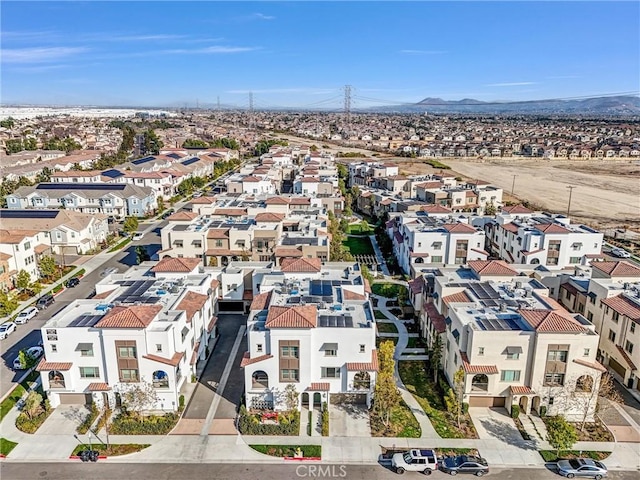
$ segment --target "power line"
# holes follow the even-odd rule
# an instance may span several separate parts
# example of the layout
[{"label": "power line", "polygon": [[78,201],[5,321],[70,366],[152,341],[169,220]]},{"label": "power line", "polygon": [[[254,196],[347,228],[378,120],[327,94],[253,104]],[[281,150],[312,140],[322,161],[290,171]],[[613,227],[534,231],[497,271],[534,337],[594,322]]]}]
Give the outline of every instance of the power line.
[{"label": "power line", "polygon": [[351,89],[352,89],[351,85],[344,85],[344,107],[345,125],[344,129],[348,132],[350,131],[351,119]]}]

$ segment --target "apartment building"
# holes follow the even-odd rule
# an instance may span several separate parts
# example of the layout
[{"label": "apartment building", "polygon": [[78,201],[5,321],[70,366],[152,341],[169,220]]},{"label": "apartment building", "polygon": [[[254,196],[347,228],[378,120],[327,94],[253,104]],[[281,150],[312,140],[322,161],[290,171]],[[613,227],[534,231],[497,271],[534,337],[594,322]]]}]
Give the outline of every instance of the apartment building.
[{"label": "apartment building", "polygon": [[431,214],[427,211],[409,212],[394,215],[386,224],[386,230],[393,243],[393,249],[400,267],[414,278],[421,268],[429,265],[464,264],[472,260],[484,260],[488,258],[488,253],[483,249],[485,244],[485,232],[481,229],[468,224],[464,218],[453,218],[448,212],[438,213],[434,210]]},{"label": "apartment building", "polygon": [[154,191],[150,188],[127,184],[101,183],[81,183],[71,189],[69,183],[41,183],[35,186],[24,186],[19,188],[13,193],[7,196],[7,204],[9,209],[25,209],[29,208],[44,209],[55,209],[60,208],[90,214],[103,214],[116,219],[123,219],[128,216],[142,217],[152,214],[158,206]]},{"label": "apartment building", "polygon": [[179,395],[184,384],[191,381],[191,375],[195,374],[197,362],[205,359],[215,344],[217,337],[215,310],[216,297],[212,292],[212,274],[200,272],[198,259],[182,258],[143,263],[120,274],[112,274],[97,283],[95,297],[91,299],[77,299],[48,320],[41,329],[45,355],[37,367],[41,376],[43,389],[54,407],[63,404],[90,404],[119,406],[122,394],[132,386],[142,382],[153,385],[158,397],[154,410],[176,411],[179,406]]},{"label": "apartment building", "polygon": [[573,420],[581,420],[586,411],[587,418],[593,418],[595,410],[595,399],[590,393],[592,388],[598,388],[600,377],[606,369],[597,361],[598,337],[593,324],[580,314],[571,314],[549,296],[548,289],[538,280],[524,276],[502,261],[471,261],[468,268],[440,268],[433,277],[433,291],[428,300],[430,308],[423,308],[422,330],[429,335],[441,335],[443,347],[443,370],[450,383],[456,371],[461,367],[465,373],[464,388],[464,401],[471,406],[497,407],[504,406],[511,411],[511,405],[518,404],[523,414],[540,413],[543,406],[549,416],[559,414]]},{"label": "apartment building", "polygon": [[80,171],[74,170],[66,172],[54,172],[51,176],[51,181],[57,183],[128,183],[128,184],[151,188],[154,192],[156,197],[162,196],[168,198],[173,196],[175,187],[172,175],[166,172],[134,172],[126,170],[109,169],[104,171]]},{"label": "apartment building", "polygon": [[358,185],[370,185],[375,179],[379,179],[397,176],[399,173],[398,165],[392,163],[374,162],[354,162],[349,164],[348,163],[349,175],[349,186]]},{"label": "apartment building", "polygon": [[543,212],[534,212],[520,205],[510,207],[504,207],[493,222],[486,223],[485,228],[487,235],[487,248],[490,253],[511,263],[519,263],[544,266],[551,269],[558,269],[585,264],[601,254],[604,239],[602,233],[584,225],[571,224],[570,219],[563,215],[556,215]]},{"label": "apartment building", "polygon": [[326,403],[354,402],[370,405],[378,367],[375,343],[376,327],[367,284],[361,274],[357,263],[322,263],[317,259],[287,259],[281,266],[261,276],[256,295],[251,304],[247,324],[249,349],[245,354],[241,365],[244,369],[246,403],[248,407],[281,410],[285,408],[283,394],[288,385],[293,385],[300,394],[300,405],[310,407]]}]

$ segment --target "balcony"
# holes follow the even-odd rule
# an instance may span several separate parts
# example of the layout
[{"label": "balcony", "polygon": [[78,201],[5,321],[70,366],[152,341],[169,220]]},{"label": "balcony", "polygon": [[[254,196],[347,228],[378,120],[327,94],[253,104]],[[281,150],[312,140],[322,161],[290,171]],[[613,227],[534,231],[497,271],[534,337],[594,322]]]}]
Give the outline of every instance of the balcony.
[{"label": "balcony", "polygon": [[473,392],[488,392],[488,383],[472,383],[471,390]]},{"label": "balcony", "polygon": [[371,381],[361,380],[359,381],[354,381],[352,385],[352,389],[355,390],[366,390],[366,391],[370,390],[371,386]]},{"label": "balcony", "polygon": [[65,389],[65,381],[63,380],[50,380],[49,384],[51,389]]}]

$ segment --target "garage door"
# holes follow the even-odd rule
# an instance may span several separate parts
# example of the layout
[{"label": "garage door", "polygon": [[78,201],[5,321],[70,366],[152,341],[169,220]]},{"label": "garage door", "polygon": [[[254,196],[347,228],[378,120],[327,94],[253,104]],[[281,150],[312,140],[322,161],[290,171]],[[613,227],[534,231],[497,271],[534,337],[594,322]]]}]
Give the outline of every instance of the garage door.
[{"label": "garage door", "polygon": [[219,301],[218,304],[219,312],[233,312],[238,313],[236,312],[243,313],[244,311],[244,302],[240,301]]},{"label": "garage door", "polygon": [[626,371],[625,367],[618,363],[615,359],[610,357],[609,360],[609,364],[608,362],[609,367],[617,373],[622,377],[624,378],[625,376]]},{"label": "garage door", "polygon": [[505,397],[494,397],[474,396],[469,397],[469,407],[505,407]]},{"label": "garage door", "polygon": [[330,404],[366,404],[367,394],[330,394]]},{"label": "garage door", "polygon": [[90,394],[79,393],[75,394],[69,393],[64,394],[59,394],[60,404],[67,404],[84,405],[92,403],[92,395]]}]

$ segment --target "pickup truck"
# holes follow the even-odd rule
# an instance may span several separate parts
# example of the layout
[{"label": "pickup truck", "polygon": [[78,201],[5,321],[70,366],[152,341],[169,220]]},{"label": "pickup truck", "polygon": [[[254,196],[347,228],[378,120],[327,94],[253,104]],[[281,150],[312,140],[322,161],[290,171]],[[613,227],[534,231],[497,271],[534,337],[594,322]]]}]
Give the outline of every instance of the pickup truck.
[{"label": "pickup truck", "polygon": [[394,471],[399,474],[402,474],[406,471],[412,471],[421,472],[429,476],[433,471],[438,469],[438,462],[435,450],[429,449],[412,449],[406,452],[394,454],[392,458],[392,466]]}]

